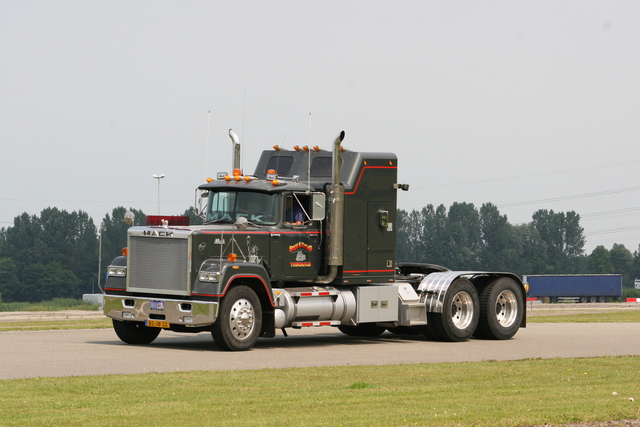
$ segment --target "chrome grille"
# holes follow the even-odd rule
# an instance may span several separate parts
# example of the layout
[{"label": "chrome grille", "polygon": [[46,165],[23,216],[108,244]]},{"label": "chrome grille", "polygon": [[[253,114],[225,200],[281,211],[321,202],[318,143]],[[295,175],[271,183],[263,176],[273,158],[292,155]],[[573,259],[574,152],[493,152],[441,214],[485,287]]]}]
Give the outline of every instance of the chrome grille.
[{"label": "chrome grille", "polygon": [[152,291],[157,293],[176,294],[188,294],[188,279],[189,257],[188,245],[189,239],[171,238],[145,237],[130,236],[128,260],[128,291]]}]

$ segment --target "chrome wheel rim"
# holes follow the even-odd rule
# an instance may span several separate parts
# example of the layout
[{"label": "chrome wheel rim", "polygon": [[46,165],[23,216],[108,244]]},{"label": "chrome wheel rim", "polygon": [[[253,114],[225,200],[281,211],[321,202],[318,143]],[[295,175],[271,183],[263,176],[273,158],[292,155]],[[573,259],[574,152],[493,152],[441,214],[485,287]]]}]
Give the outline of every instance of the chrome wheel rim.
[{"label": "chrome wheel rim", "polygon": [[505,290],[499,294],[496,303],[496,317],[499,324],[504,327],[509,327],[515,322],[518,312],[518,307],[516,295],[511,290]]},{"label": "chrome wheel rim", "polygon": [[253,329],[255,320],[254,317],[254,308],[250,301],[244,298],[241,298],[235,302],[230,311],[229,321],[231,332],[237,339],[244,339],[249,335]]},{"label": "chrome wheel rim", "polygon": [[473,319],[474,309],[473,300],[470,294],[466,292],[459,292],[453,297],[451,315],[452,321],[455,327],[459,329],[465,329],[472,323]]}]

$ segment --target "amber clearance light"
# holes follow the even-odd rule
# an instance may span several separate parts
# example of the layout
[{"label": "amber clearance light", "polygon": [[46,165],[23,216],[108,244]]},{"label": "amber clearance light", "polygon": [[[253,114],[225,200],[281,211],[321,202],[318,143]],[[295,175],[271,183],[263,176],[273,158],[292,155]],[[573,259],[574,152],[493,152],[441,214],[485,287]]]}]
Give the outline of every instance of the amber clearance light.
[{"label": "amber clearance light", "polygon": [[237,259],[237,254],[233,253],[229,253],[227,257],[227,259],[231,262],[235,262]]}]

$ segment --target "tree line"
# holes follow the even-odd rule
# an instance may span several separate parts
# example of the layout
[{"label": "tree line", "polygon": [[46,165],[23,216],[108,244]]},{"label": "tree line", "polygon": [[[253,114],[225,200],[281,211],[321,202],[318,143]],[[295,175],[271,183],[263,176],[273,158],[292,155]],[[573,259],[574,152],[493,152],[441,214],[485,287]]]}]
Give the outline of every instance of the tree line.
[{"label": "tree line", "polygon": [[[483,204],[479,210],[471,203],[455,203],[449,207],[428,205],[420,210],[397,210],[397,262],[425,262],[442,265],[457,270],[511,271],[519,275],[540,274],[623,274],[624,287],[633,287],[634,278],[640,278],[640,254],[637,249],[633,254],[623,245],[615,244],[611,250],[599,245],[588,256],[584,250],[585,240],[578,213],[543,210],[535,212],[530,223],[513,225],[492,203]],[[36,302],[59,297],[79,297],[83,294],[101,292],[98,283],[98,267],[100,263],[100,283],[104,285],[106,268],[115,256],[119,255],[127,243],[127,224],[123,221],[126,207],[118,207],[107,213],[98,226],[84,211],[70,212],[53,207],[44,209],[39,215],[22,214],[14,219],[13,226],[0,229],[0,301],[9,302],[19,301]],[[135,215],[135,225],[143,225],[147,220],[143,211],[129,208]],[[202,223],[192,206],[182,214],[190,217],[192,225]]]},{"label": "tree line", "polygon": [[599,245],[588,255],[584,249],[585,242],[584,229],[580,225],[580,215],[573,211],[563,212],[541,209],[533,213],[531,222],[523,224],[510,224],[506,215],[501,214],[496,206],[487,202],[478,209],[471,203],[456,203],[449,207],[428,205],[419,210],[397,210],[397,260],[408,262],[427,262],[444,266],[454,270],[510,271],[519,275],[550,274],[623,274],[623,287],[634,288],[634,278],[640,278],[640,247],[632,253],[623,244],[614,244],[611,250]]}]

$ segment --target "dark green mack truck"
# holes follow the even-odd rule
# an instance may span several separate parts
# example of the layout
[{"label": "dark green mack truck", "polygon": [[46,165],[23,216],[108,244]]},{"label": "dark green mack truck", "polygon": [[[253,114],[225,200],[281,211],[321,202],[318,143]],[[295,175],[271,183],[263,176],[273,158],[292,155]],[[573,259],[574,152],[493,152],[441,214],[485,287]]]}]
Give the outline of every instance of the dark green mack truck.
[{"label": "dark green mack truck", "polygon": [[336,137],[331,152],[309,147],[263,151],[253,175],[244,175],[240,169],[240,151],[237,136],[230,130],[234,150],[232,174],[222,173],[199,187],[204,225],[191,226],[172,217],[152,217],[147,226],[129,227],[126,256],[117,257],[108,268],[104,299],[104,313],[113,320],[114,331],[122,341],[132,344],[149,344],[163,329],[187,333],[210,332],[216,344],[224,350],[249,350],[260,337],[274,337],[279,329],[286,337],[286,328],[334,326],[347,335],[372,337],[384,332],[422,334],[436,340],[463,341],[473,337],[488,339],[509,339],[526,323],[524,286],[518,277],[510,273],[455,271],[431,264],[396,263],[396,213],[397,191],[408,190],[408,185],[397,183],[397,159],[394,154],[357,152],[343,150],[344,131]]}]

